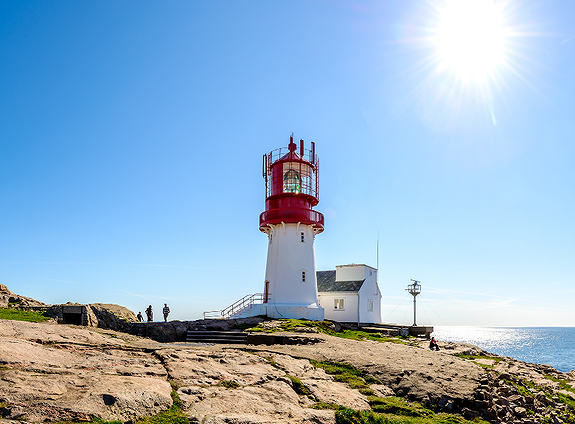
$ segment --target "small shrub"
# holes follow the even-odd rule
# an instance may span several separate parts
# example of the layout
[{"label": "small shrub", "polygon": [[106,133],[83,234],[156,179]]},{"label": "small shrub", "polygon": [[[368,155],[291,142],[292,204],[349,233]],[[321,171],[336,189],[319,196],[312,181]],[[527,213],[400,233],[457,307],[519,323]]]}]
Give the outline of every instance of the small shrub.
[{"label": "small shrub", "polygon": [[232,380],[223,380],[219,382],[218,385],[219,386],[227,388],[232,389],[238,388],[240,385],[236,382]]},{"label": "small shrub", "polygon": [[367,399],[374,412],[387,413],[415,417],[424,417],[433,415],[432,411],[425,408],[418,403],[409,403],[402,399],[397,397],[392,397],[384,398],[371,396]]},{"label": "small shrub", "polygon": [[312,409],[325,410],[327,409],[332,410],[337,410],[342,408],[342,406],[335,404],[328,403],[322,402],[318,402],[312,406]]},{"label": "small shrub", "polygon": [[311,395],[311,393],[309,389],[297,378],[288,374],[286,374],[289,379],[291,380],[293,388],[296,393],[300,395]]}]

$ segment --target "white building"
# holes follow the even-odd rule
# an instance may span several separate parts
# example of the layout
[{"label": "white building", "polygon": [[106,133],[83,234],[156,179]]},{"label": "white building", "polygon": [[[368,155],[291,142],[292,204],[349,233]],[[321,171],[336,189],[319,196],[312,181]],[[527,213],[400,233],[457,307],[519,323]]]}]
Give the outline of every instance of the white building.
[{"label": "white building", "polygon": [[381,323],[381,294],[377,282],[377,270],[367,265],[352,264],[336,266],[336,271],[317,271],[317,278],[318,300],[320,306],[324,308],[324,318],[340,322],[369,323]]}]

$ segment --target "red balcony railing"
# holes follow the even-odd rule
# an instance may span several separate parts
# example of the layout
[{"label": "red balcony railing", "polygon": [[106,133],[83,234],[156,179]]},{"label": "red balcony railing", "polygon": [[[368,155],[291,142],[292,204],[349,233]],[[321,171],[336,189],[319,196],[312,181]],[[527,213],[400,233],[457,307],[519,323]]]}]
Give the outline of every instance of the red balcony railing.
[{"label": "red balcony railing", "polygon": [[282,222],[290,222],[295,223],[300,222],[303,224],[313,224],[323,228],[324,224],[324,217],[322,213],[314,210],[298,208],[283,208],[279,209],[274,209],[260,213],[260,226],[267,224],[276,224]]}]

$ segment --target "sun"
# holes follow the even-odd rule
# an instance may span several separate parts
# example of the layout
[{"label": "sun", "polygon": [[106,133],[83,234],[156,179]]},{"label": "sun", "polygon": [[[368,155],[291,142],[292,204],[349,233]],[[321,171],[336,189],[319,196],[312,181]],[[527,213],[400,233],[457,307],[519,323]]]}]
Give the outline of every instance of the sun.
[{"label": "sun", "polygon": [[436,49],[436,61],[438,70],[452,72],[463,81],[478,80],[484,80],[506,65],[509,31],[505,23],[505,3],[498,3],[488,0],[446,0],[441,6],[437,6],[437,19],[432,38],[433,43]]}]

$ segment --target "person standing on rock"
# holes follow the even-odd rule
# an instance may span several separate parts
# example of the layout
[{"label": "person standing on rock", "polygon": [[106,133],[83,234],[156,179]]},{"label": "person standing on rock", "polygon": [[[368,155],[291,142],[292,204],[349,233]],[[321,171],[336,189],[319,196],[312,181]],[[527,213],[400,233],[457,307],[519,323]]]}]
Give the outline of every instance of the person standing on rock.
[{"label": "person standing on rock", "polygon": [[139,322],[142,322],[143,321],[143,317],[141,313],[141,311],[139,311],[137,315],[137,318]]},{"label": "person standing on rock", "polygon": [[152,322],[153,320],[153,314],[152,307],[150,304],[149,306],[145,311],[145,312],[147,316],[147,320],[148,322]]},{"label": "person standing on rock", "polygon": [[164,317],[164,321],[167,322],[167,319],[170,312],[170,308],[168,307],[167,303],[164,304],[163,313]]}]

